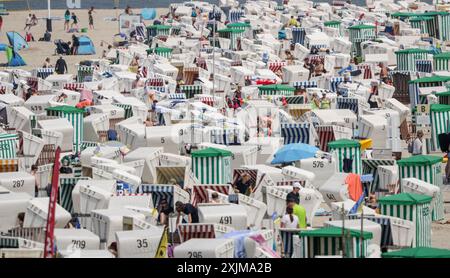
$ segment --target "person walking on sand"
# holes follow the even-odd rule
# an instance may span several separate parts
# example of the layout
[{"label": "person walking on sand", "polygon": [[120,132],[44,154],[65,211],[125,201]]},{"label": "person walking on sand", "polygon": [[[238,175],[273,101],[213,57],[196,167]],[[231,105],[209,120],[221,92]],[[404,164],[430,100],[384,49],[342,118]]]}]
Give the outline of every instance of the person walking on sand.
[{"label": "person walking on sand", "polygon": [[33,15],[29,14],[25,21],[25,26],[24,30],[27,30],[28,27],[28,31],[30,30],[32,22],[32,16]]},{"label": "person walking on sand", "polygon": [[69,30],[70,26],[71,14],[69,9],[68,8],[65,12],[64,17],[64,30],[67,31]]},{"label": "person walking on sand", "polygon": [[68,72],[67,65],[66,61],[64,60],[62,56],[60,56],[60,57],[57,61],[55,65],[55,69],[56,73],[61,74],[67,73]]},{"label": "person walking on sand", "polygon": [[74,28],[74,25],[77,30],[78,28],[78,18],[74,12],[72,12],[72,16],[71,17],[73,21],[71,25],[71,28]]},{"label": "person walking on sand", "polygon": [[88,18],[89,24],[89,28],[93,30],[94,28],[94,24],[93,13],[95,13],[94,8],[92,5],[90,9],[88,12]]}]

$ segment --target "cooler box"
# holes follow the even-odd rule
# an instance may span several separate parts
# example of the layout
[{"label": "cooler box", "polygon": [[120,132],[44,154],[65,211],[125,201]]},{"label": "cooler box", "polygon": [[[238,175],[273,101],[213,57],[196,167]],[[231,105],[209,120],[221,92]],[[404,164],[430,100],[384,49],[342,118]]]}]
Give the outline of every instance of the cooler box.
[{"label": "cooler box", "polygon": [[199,222],[202,223],[214,223],[226,225],[233,227],[236,230],[244,230],[248,228],[247,224],[248,218],[247,211],[245,206],[232,204],[199,204],[198,208]]},{"label": "cooler box", "polygon": [[32,197],[36,196],[35,195],[35,177],[27,172],[8,172],[4,173],[0,173],[0,186],[1,186],[13,192],[23,192],[28,194]]},{"label": "cooler box", "polygon": [[79,249],[84,250],[98,250],[100,247],[100,241],[99,237],[90,231],[83,229],[55,229],[54,231],[55,245],[56,249],[60,251]]},{"label": "cooler box", "polygon": [[191,239],[175,247],[174,252],[174,258],[234,258],[234,241],[231,239]]},{"label": "cooler box", "polygon": [[[27,208],[25,214],[23,228],[29,228],[46,227],[47,221],[49,201],[49,198],[34,198],[28,202]],[[55,228],[64,228],[71,219],[71,214],[68,212],[57,203],[55,213]]]},{"label": "cooler box", "polygon": [[163,227],[158,227],[154,226],[150,229],[141,230],[121,231],[117,231],[115,234],[117,244],[118,254],[118,258],[155,258],[157,251],[163,235],[164,229]]}]

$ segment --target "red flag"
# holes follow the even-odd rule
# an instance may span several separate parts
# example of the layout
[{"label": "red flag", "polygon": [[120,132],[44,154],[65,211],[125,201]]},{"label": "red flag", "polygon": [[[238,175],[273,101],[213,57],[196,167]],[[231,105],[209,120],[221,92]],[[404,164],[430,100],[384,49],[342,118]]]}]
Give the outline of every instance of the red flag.
[{"label": "red flag", "polygon": [[46,229],[45,243],[44,248],[44,258],[49,258],[54,256],[54,238],[55,216],[55,212],[58,194],[58,190],[59,172],[60,164],[59,159],[61,150],[58,146],[55,152],[55,157],[52,176],[51,193],[49,203],[47,220]]}]

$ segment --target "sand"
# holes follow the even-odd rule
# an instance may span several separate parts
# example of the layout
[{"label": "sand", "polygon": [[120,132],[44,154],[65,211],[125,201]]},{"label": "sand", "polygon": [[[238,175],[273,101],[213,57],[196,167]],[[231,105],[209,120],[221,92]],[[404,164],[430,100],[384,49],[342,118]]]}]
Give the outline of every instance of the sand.
[{"label": "sand", "polygon": [[[29,70],[42,66],[46,57],[51,58],[51,63],[53,66],[59,57],[54,55],[56,47],[53,41],[56,39],[61,39],[65,41],[70,41],[73,33],[66,33],[64,30],[64,20],[53,21],[52,42],[41,42],[36,41],[44,35],[46,28],[46,24],[45,19],[39,19],[38,25],[31,28],[31,32],[36,40],[35,42],[30,42],[30,48],[25,50],[21,50],[20,54],[28,65],[20,68]],[[119,25],[118,21],[105,21],[104,18],[118,16],[123,10],[96,10],[94,17],[95,30],[90,30],[86,33],[78,33],[78,35],[84,34],[90,37],[94,42],[96,49],[96,55],[88,55],[64,56],[69,68],[69,73],[76,74],[76,66],[80,61],[95,58],[100,58],[103,50],[107,48],[108,43],[112,43],[113,35],[117,34]],[[6,35],[6,31],[15,31],[25,37],[25,20],[29,12],[27,11],[12,11],[9,16],[4,16],[4,22],[0,36],[0,43],[9,44]],[[87,10],[77,10],[75,12],[80,21],[79,28],[88,27],[88,15]],[[33,10],[32,12],[39,18],[43,18],[47,16],[47,10]],[[52,10],[52,17],[63,17],[65,10]],[[1,54],[0,57],[0,64],[6,63],[6,55]],[[157,9],[158,16],[164,13],[167,13],[168,9]],[[146,22],[146,24],[151,24],[151,22]],[[103,41],[103,46],[100,45]]]}]

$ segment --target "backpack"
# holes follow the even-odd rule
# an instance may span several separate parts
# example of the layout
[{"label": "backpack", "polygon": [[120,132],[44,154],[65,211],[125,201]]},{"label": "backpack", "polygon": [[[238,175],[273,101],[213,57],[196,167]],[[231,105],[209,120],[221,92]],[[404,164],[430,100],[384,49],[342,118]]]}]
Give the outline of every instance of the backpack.
[{"label": "backpack", "polygon": [[412,155],[414,148],[414,140],[411,140],[408,144],[408,153],[411,153]]}]

